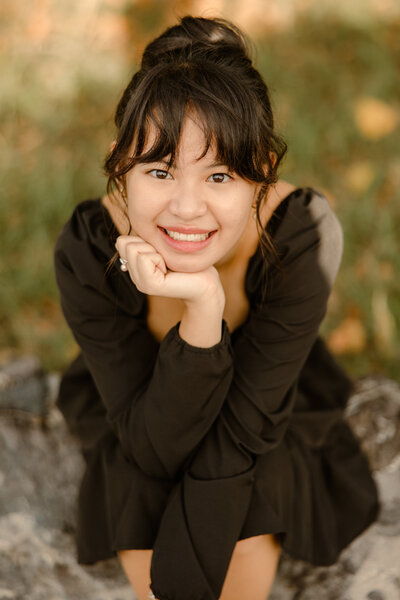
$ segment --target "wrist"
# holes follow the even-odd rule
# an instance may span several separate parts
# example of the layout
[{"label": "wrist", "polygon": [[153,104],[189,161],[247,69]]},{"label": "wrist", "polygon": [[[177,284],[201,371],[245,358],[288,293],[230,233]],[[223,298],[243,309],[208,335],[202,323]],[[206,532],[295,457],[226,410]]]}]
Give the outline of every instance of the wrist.
[{"label": "wrist", "polygon": [[224,303],[220,298],[213,298],[205,302],[199,303],[194,301],[186,302],[184,308],[179,328],[179,334],[182,339],[191,345],[205,348],[213,346],[217,344],[221,341]]},{"label": "wrist", "polygon": [[207,313],[211,313],[215,312],[216,314],[220,313],[221,319],[225,305],[225,295],[222,286],[215,286],[215,289],[208,288],[202,295],[195,298],[189,298],[183,299],[184,309],[190,312]]}]

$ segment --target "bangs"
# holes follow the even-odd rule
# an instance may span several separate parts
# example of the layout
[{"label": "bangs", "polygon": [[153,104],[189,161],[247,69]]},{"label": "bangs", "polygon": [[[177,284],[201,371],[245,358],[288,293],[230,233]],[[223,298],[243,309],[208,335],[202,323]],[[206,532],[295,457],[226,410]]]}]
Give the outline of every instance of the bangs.
[{"label": "bangs", "polygon": [[286,142],[275,130],[272,110],[267,85],[253,64],[248,51],[246,37],[234,25],[221,19],[206,19],[187,16],[181,19],[179,24],[168,29],[146,47],[139,70],[134,74],[120,98],[115,115],[117,137],[104,163],[104,171],[107,177],[107,192],[122,208],[131,230],[128,212],[127,174],[136,164],[164,162],[171,168],[177,162],[185,119],[190,118],[200,127],[204,135],[204,148],[199,150],[199,161],[210,151],[218,162],[243,179],[258,184],[254,215],[256,219],[265,268],[271,255],[280,263],[262,219],[260,211],[269,189],[278,179],[278,170],[287,150]]},{"label": "bangs", "polygon": [[228,70],[209,63],[185,63],[180,65],[163,65],[153,69],[141,80],[127,105],[120,131],[124,133],[124,139],[117,140],[117,148],[126,158],[126,149],[130,148],[130,157],[124,169],[125,173],[137,163],[150,163],[165,160],[171,167],[175,162],[185,118],[189,116],[202,128],[205,141],[201,159],[212,147],[219,162],[226,165],[229,170],[248,180],[261,183],[265,181],[265,164],[270,162],[270,153],[276,150],[271,146],[272,124],[267,123],[260,112],[250,90],[232,76]]}]

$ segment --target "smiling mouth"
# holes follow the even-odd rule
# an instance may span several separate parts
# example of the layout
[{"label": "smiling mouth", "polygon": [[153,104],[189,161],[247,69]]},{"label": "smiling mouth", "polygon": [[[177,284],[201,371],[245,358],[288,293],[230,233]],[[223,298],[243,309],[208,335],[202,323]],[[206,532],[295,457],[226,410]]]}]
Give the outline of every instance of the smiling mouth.
[{"label": "smiling mouth", "polygon": [[172,231],[162,228],[165,233],[172,239],[177,241],[198,242],[204,241],[210,237],[214,232],[210,232],[202,234],[192,234],[194,233],[187,234],[179,232]]}]

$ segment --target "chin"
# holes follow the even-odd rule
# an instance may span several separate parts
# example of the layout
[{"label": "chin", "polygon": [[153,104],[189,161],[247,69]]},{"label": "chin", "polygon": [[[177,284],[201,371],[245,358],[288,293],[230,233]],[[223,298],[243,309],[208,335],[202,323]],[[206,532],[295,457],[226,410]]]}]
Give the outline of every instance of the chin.
[{"label": "chin", "polygon": [[173,259],[165,261],[168,269],[171,271],[185,273],[194,273],[203,271],[207,269],[214,264],[207,261],[200,261],[194,257],[189,256],[184,259]]}]

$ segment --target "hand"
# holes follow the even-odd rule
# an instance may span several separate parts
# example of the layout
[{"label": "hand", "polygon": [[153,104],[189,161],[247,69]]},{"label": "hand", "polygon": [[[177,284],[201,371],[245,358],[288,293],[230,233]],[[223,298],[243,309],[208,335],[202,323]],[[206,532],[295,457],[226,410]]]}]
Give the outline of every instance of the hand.
[{"label": "hand", "polygon": [[225,301],[224,293],[218,272],[212,265],[203,271],[194,273],[184,273],[169,271],[162,256],[148,243],[138,236],[119,236],[116,243],[116,247],[121,257],[127,260],[128,272],[133,282],[140,291],[146,294],[167,297],[178,298],[191,305],[200,304],[204,301],[217,300],[220,305],[224,305]]}]

